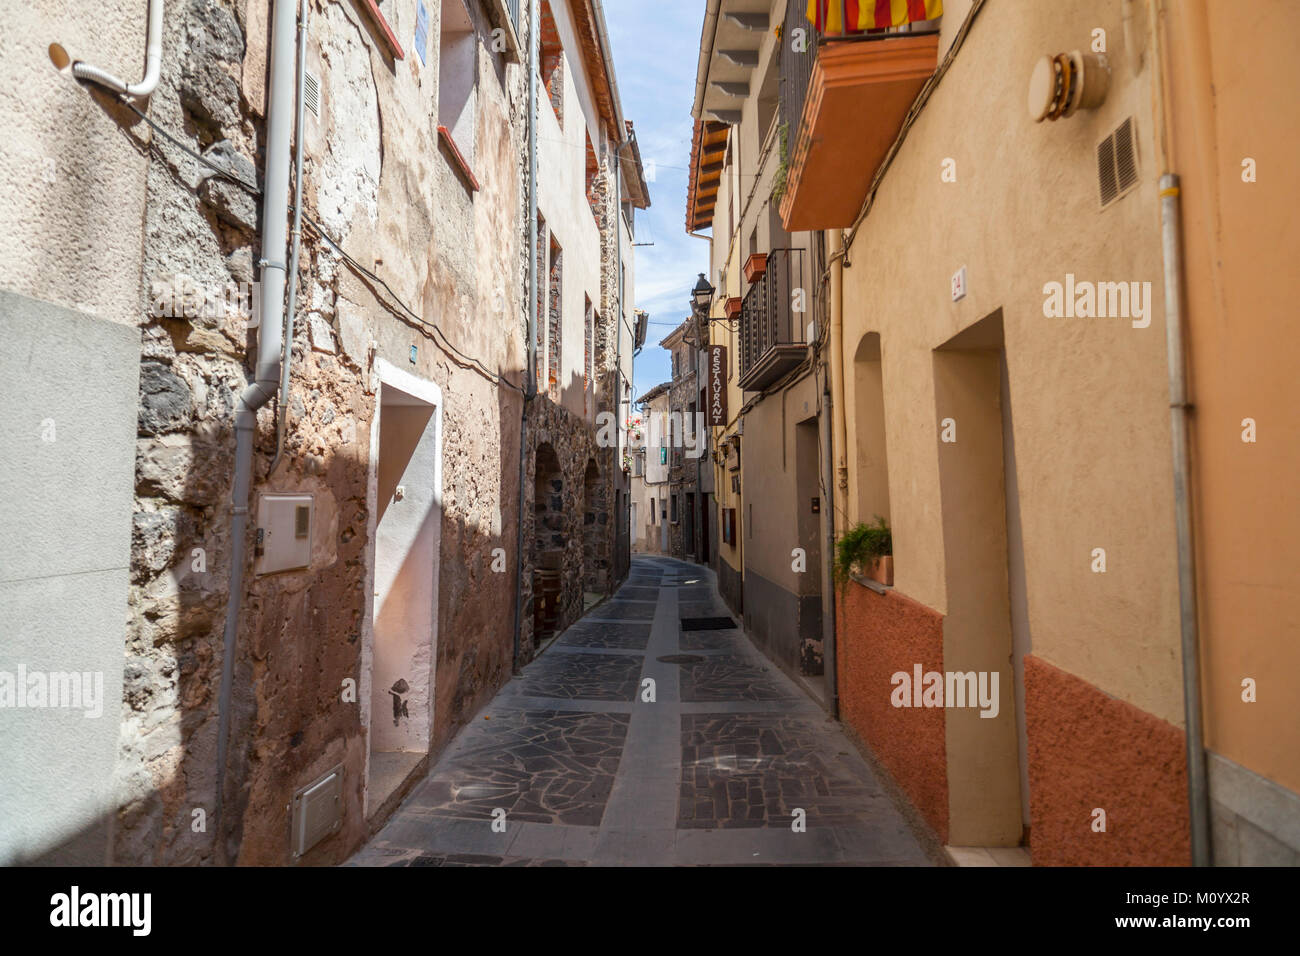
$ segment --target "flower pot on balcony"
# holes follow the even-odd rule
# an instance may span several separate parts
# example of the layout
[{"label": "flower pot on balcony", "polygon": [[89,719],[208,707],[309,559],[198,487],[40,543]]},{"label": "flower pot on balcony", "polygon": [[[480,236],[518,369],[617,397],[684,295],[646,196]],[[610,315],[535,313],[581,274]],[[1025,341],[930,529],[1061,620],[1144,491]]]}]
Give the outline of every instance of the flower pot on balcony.
[{"label": "flower pot on balcony", "polygon": [[725,314],[728,319],[734,319],[739,316],[742,308],[742,298],[737,296],[735,297],[730,297],[726,300],[725,307]]},{"label": "flower pot on balcony", "polygon": [[747,258],[744,267],[744,272],[747,282],[752,283],[762,277],[765,271],[767,255],[766,253],[754,253]]}]

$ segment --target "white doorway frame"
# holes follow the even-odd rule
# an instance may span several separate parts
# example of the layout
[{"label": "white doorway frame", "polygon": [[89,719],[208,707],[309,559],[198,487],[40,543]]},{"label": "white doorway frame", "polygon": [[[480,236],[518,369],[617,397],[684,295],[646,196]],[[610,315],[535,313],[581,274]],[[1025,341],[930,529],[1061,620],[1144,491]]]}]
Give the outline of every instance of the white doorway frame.
[{"label": "white doorway frame", "polygon": [[[376,808],[371,806],[370,779],[371,765],[371,686],[374,661],[374,594],[376,571],[376,550],[381,412],[384,385],[391,387],[433,406],[431,424],[434,429],[434,473],[432,479],[434,501],[439,513],[434,544],[436,558],[432,597],[432,643],[431,666],[436,666],[440,610],[438,579],[441,567],[441,524],[443,503],[442,392],[437,384],[399,368],[382,358],[376,358],[373,369],[379,385],[374,389],[375,407],[370,429],[366,499],[367,507],[367,533],[364,611],[362,621],[362,644],[358,696],[365,751],[363,790],[363,817],[367,820]],[[432,747],[436,696],[436,673],[431,673],[430,681],[428,738]]]}]

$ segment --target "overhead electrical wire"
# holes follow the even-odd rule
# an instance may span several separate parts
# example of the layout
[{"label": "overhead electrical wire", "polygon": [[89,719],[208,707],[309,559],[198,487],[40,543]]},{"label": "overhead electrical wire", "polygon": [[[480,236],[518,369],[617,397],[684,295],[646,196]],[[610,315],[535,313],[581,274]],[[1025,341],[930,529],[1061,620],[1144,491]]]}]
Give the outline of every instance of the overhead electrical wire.
[{"label": "overhead electrical wire", "polygon": [[[433,343],[461,366],[479,372],[495,385],[503,385],[523,394],[523,389],[511,382],[502,375],[491,371],[479,360],[465,353],[452,343],[437,324],[424,318],[408,306],[384,279],[362,265],[347,253],[325,228],[304,212],[302,218],[322,240],[328,244],[350,268],[382,287],[401,311],[417,324],[436,333]],[[122,102],[152,129],[190,157],[210,169],[220,177],[237,185],[254,195],[261,195],[261,188],[255,183],[249,183],[225,168],[213,162],[188,146],[126,99],[122,97]],[[392,305],[376,295],[377,300],[391,311],[396,311]]]}]

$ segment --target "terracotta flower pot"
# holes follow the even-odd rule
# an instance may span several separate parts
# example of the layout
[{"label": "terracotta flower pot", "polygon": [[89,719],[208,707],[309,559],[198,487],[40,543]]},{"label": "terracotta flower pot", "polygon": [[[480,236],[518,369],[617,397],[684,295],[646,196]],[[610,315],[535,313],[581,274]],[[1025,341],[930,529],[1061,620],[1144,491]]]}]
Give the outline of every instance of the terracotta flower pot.
[{"label": "terracotta flower pot", "polygon": [[725,313],[727,318],[731,319],[736,317],[740,314],[743,300],[739,296],[727,298],[725,305]]},{"label": "terracotta flower pot", "polygon": [[886,586],[893,587],[893,566],[891,554],[868,559],[863,569],[863,576]]},{"label": "terracotta flower pot", "polygon": [[747,258],[744,267],[744,272],[747,282],[753,283],[765,273],[767,253],[754,253]]}]

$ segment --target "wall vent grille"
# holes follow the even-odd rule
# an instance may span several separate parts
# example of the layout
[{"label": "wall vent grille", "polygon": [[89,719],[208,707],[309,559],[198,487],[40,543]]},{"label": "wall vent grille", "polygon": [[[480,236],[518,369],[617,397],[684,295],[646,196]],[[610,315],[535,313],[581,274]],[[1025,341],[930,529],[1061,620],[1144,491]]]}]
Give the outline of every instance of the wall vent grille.
[{"label": "wall vent grille", "polygon": [[1138,183],[1136,146],[1132,117],[1125,119],[1115,130],[1097,145],[1098,182],[1100,206],[1104,209],[1132,189]]},{"label": "wall vent grille", "polygon": [[306,109],[318,122],[321,117],[320,79],[309,70],[304,70],[303,77],[303,96]]},{"label": "wall vent grille", "polygon": [[292,851],[295,859],[302,856],[324,839],[340,830],[343,817],[342,794],[343,766],[339,764],[314,781],[295,792],[292,803]]}]

